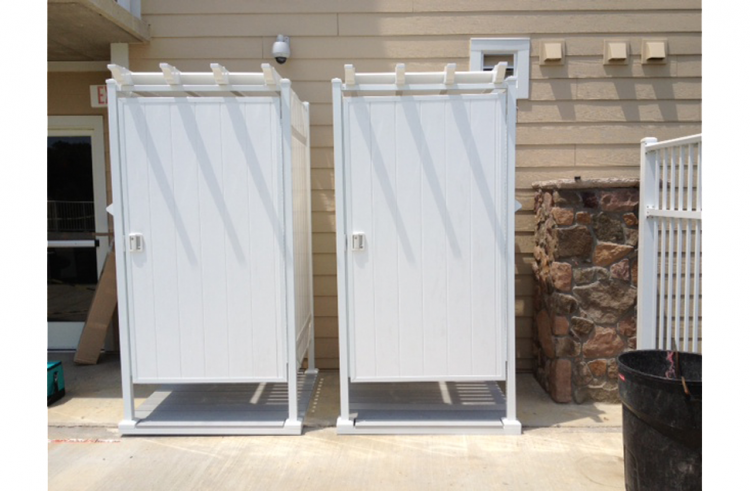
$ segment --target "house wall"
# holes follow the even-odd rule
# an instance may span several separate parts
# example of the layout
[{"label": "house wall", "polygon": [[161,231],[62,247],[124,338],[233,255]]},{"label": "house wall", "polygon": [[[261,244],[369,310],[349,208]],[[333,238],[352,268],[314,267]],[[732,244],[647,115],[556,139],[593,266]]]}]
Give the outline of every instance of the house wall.
[{"label": "house wall", "polygon": [[[158,71],[159,62],[167,62],[184,71],[208,71],[210,62],[219,62],[232,71],[258,71],[262,62],[271,62],[283,76],[289,78],[301,99],[311,102],[314,287],[318,365],[322,368],[338,367],[335,226],[331,78],[344,76],[344,64],[353,63],[358,71],[392,71],[396,63],[405,62],[409,71],[443,70],[445,63],[456,62],[459,70],[468,70],[471,37],[528,37],[532,39],[530,100],[518,101],[517,195],[524,208],[517,214],[516,263],[517,362],[519,370],[532,370],[532,326],[534,222],[532,182],[560,178],[637,177],[640,139],[649,136],[665,139],[701,132],[701,4],[699,0],[621,0],[613,3],[596,0],[549,1],[473,0],[325,0],[185,2],[181,0],[143,0],[142,17],[151,25],[151,43],[130,46],[130,68],[135,71]],[[669,58],[664,65],[642,66],[640,56],[642,38],[666,38]],[[628,40],[631,58],[626,66],[604,66],[602,59],[604,39]],[[540,66],[538,54],[542,40],[564,40],[566,55],[563,66]],[[285,65],[276,64],[270,52],[276,34],[290,35],[292,56]]]}]

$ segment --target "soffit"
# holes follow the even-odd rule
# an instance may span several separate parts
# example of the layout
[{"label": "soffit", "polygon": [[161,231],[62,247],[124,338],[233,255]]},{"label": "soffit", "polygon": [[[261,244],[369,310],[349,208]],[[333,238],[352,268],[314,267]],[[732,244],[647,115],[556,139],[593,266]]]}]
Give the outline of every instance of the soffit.
[{"label": "soffit", "polygon": [[110,60],[110,43],[144,43],[150,39],[148,25],[141,19],[135,16],[112,0],[48,0],[47,29],[48,61],[93,61]]}]

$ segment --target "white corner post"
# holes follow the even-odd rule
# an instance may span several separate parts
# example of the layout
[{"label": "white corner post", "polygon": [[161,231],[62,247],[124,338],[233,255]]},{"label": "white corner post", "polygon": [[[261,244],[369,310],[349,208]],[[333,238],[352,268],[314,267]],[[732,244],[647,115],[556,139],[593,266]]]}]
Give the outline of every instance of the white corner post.
[{"label": "white corner post", "polygon": [[[340,415],[337,422],[337,427],[353,427],[354,424],[350,417],[349,390],[349,336],[348,320],[347,287],[346,262],[347,232],[346,228],[345,185],[343,143],[342,82],[337,78],[332,80],[332,95],[334,134],[334,145],[336,204],[336,222],[337,282],[339,325],[340,381]],[[354,80],[353,67],[350,74],[353,84]]]},{"label": "white corner post", "polygon": [[505,226],[506,239],[505,243],[507,260],[505,265],[504,282],[506,291],[501,297],[501,302],[505,303],[503,310],[506,316],[505,323],[505,329],[507,348],[506,391],[506,416],[502,421],[507,434],[520,435],[523,427],[517,417],[516,391],[515,304],[511,299],[515,299],[515,215],[521,205],[516,201],[515,184],[516,154],[515,156],[516,140],[517,95],[518,90],[515,84],[508,84],[506,101],[505,130],[507,134],[506,157],[508,164],[505,168],[506,195],[507,203],[506,207]]},{"label": "white corner post", "polygon": [[656,349],[657,285],[657,264],[658,218],[647,218],[647,209],[658,208],[659,188],[659,178],[655,152],[648,153],[648,145],[657,143],[657,138],[644,138],[641,142],[641,158],[639,212],[638,288],[637,339],[637,349]]},{"label": "white corner post", "polygon": [[[310,374],[318,372],[315,362],[315,325],[313,277],[310,274],[309,279],[310,303],[310,331],[311,333],[308,348],[308,366],[306,373]],[[307,164],[306,173],[306,189],[311,190],[311,146],[310,123],[310,107],[309,102],[303,102],[305,122],[305,126],[308,130],[306,141],[306,160]],[[311,213],[307,215],[308,229],[308,249],[310,252],[310,264],[312,264],[312,220]],[[310,210],[312,210],[312,203],[310,202]]]},{"label": "white corner post", "polygon": [[[294,341],[296,337],[296,308],[294,300],[295,287],[293,207],[289,204],[290,200],[284,199],[284,210],[285,236],[284,241],[286,270],[285,279],[286,303],[287,349],[288,418],[284,427],[301,427],[301,422],[298,416],[296,346]],[[288,122],[282,126],[282,147],[283,163],[281,171],[281,176],[283,184],[283,192],[286,197],[292,197],[293,191],[292,174],[293,170],[292,153],[292,114],[291,81],[283,78],[280,82],[280,88],[281,120]]]},{"label": "white corner post", "polygon": [[122,393],[124,404],[124,412],[123,419],[119,426],[123,428],[134,428],[137,422],[135,415],[134,388],[131,363],[129,317],[129,302],[127,298],[128,286],[125,279],[128,265],[126,255],[127,248],[124,239],[127,235],[125,231],[125,209],[122,201],[124,181],[122,174],[119,145],[120,141],[118,118],[119,118],[117,91],[117,82],[111,79],[107,81],[108,93],[108,117],[110,136],[110,163],[112,186],[112,199],[113,219],[115,231],[114,242],[114,250],[117,267],[123,271],[117,275],[118,314],[120,345]]}]

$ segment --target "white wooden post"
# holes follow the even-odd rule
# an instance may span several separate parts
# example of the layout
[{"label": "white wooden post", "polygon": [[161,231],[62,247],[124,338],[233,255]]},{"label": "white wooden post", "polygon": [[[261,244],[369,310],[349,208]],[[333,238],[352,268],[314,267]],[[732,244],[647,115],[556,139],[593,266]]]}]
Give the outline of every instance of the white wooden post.
[{"label": "white wooden post", "polygon": [[[310,310],[310,336],[307,355],[308,363],[307,373],[317,373],[315,361],[315,332],[314,325],[315,321],[314,306],[314,298],[313,277],[309,274]],[[307,165],[306,172],[306,186],[307,190],[311,190],[311,145],[310,122],[310,107],[309,102],[303,102],[305,122],[305,126],[308,132],[306,140],[306,149],[305,147]],[[309,264],[312,265],[312,217],[310,212],[306,218],[307,222],[308,238]],[[312,208],[311,201],[308,205],[311,212]]]},{"label": "white wooden post", "polygon": [[281,118],[284,123],[282,127],[282,149],[283,163],[281,171],[284,198],[284,221],[286,226],[284,242],[286,273],[285,277],[286,305],[287,348],[288,406],[289,414],[284,426],[302,426],[298,414],[296,348],[296,320],[295,289],[294,252],[294,228],[293,209],[290,198],[293,194],[292,177],[293,168],[292,157],[292,116],[291,81],[283,78],[280,82],[281,92]]},{"label": "white wooden post", "polygon": [[[340,415],[336,425],[353,427],[353,423],[350,419],[349,394],[349,338],[347,294],[346,255],[348,233],[346,229],[345,204],[346,200],[344,194],[345,189],[343,143],[342,99],[341,80],[337,78],[332,80],[332,94],[334,133],[334,148],[335,170],[337,238],[336,242],[337,260],[337,284],[339,325],[340,377]],[[347,74],[354,84],[353,67]]]},{"label": "white wooden post", "polygon": [[515,303],[511,299],[515,299],[515,215],[520,206],[515,198],[515,167],[517,92],[516,84],[509,84],[507,90],[505,128],[507,135],[505,151],[507,162],[505,170],[507,210],[505,228],[506,239],[505,244],[506,250],[504,256],[506,260],[504,278],[506,292],[503,293],[501,301],[505,304],[503,308],[505,315],[507,348],[505,350],[507,358],[506,381],[506,416],[503,420],[503,425],[508,429],[507,433],[520,435],[522,430],[521,424],[517,418],[516,401],[515,310]]},{"label": "white wooden post", "polygon": [[655,153],[647,152],[646,145],[657,142],[657,138],[644,138],[641,142],[641,164],[640,187],[639,216],[638,286],[637,345],[638,349],[654,349],[656,345],[657,289],[657,260],[658,220],[647,218],[646,213],[648,208],[658,208],[659,190],[659,177]]},{"label": "white wooden post", "polygon": [[127,266],[125,236],[125,209],[122,200],[123,194],[121,190],[123,185],[122,171],[120,161],[117,86],[116,81],[108,80],[108,113],[110,134],[110,154],[111,176],[113,189],[112,196],[113,201],[112,205],[115,234],[115,243],[114,249],[117,268],[122,270],[116,275],[118,298],[118,316],[119,326],[122,388],[124,405],[124,414],[120,427],[134,427],[137,422],[135,416],[134,389],[131,366],[130,333],[129,311],[127,297],[128,287],[125,273]]}]

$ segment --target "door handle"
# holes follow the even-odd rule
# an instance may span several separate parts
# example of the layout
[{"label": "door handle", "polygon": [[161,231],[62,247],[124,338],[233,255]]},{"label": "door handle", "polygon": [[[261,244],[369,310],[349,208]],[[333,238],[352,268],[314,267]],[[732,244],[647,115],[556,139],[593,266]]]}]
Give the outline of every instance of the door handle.
[{"label": "door handle", "polygon": [[129,235],[129,252],[143,252],[143,235],[139,233],[133,233]]},{"label": "door handle", "polygon": [[360,251],[364,250],[365,246],[365,234],[361,232],[357,232],[352,234],[352,246],[351,244],[352,251]]}]

